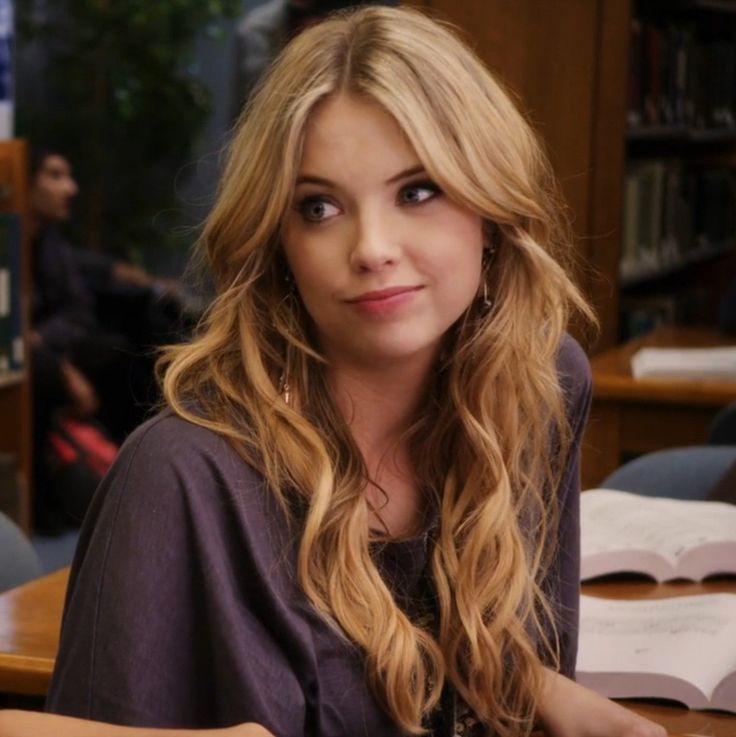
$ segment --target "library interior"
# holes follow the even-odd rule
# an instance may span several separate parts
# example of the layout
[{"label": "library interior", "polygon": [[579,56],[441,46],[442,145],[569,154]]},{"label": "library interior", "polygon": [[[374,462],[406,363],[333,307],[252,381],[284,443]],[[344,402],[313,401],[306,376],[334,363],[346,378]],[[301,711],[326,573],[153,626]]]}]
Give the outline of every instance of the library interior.
[{"label": "library interior", "polygon": [[[325,709],[377,709],[386,725],[370,735],[405,735],[422,698],[427,735],[530,734],[513,724],[480,716],[474,699],[503,690],[477,687],[466,650],[493,654],[502,668],[528,667],[521,684],[530,689],[532,662],[516,660],[521,641],[492,624],[505,607],[492,598],[506,553],[501,536],[482,547],[468,580],[488,574],[494,584],[462,583],[466,545],[496,507],[477,498],[510,487],[504,522],[511,520],[533,597],[514,599],[530,633],[546,622],[572,652],[572,680],[664,730],[630,734],[717,737],[736,736],[736,0],[192,0],[155,3],[0,0],[0,734],[149,735],[149,726],[213,730],[241,723],[241,736],[280,735],[281,718],[259,719],[262,709],[279,710],[280,678],[307,690],[299,670],[322,658],[305,699],[303,736],[354,734]],[[319,269],[332,269],[350,226],[357,232],[382,207],[398,230],[410,222],[438,254],[433,263],[401,244],[401,253],[429,284],[450,263],[453,299],[463,290],[463,260],[441,238],[470,220],[482,224],[481,291],[439,333],[422,397],[435,403],[437,431],[419,410],[394,447],[383,441],[377,476],[351,420],[342,417],[336,366],[366,359],[371,330],[414,340],[409,317],[427,284],[341,298],[351,316],[340,329],[324,291],[345,289]],[[318,83],[289,63],[289,50],[334,19],[368,6],[436,19],[437,55],[444,52],[445,22],[493,75],[496,108],[514,107],[540,145],[540,159],[527,168],[543,180],[548,159],[558,227],[535,229],[533,210],[511,212],[531,188],[515,157],[490,117],[485,135],[497,145],[484,163],[476,139],[457,140],[477,120],[472,90],[453,91],[423,68],[412,16],[386,16],[407,44],[377,51],[402,59],[430,100],[457,107],[435,116],[442,134],[404,120],[397,83],[380,98],[335,85],[316,103],[284,75]],[[504,282],[530,253],[550,247],[531,272],[528,304],[551,304],[554,281],[556,315],[537,326],[532,351],[564,320],[555,353],[529,357],[537,372],[502,373],[524,338],[504,309]],[[504,385],[452,370],[478,342],[450,343],[475,319],[490,321],[488,371],[511,377]],[[386,151],[408,151],[418,162],[390,206],[368,189]],[[313,564],[294,553],[291,591],[276,572],[268,585],[243,581],[269,562],[264,551],[270,534],[291,549],[334,558]],[[553,535],[576,580],[551,588],[536,535]],[[250,488],[230,466],[257,463],[261,486],[313,484],[288,496],[276,488],[261,505],[238,498]],[[230,685],[214,680],[242,665],[224,651],[250,645],[279,664],[248,666],[254,692],[232,693],[248,680],[239,671]],[[399,669],[374,632],[390,622],[416,651],[416,670]],[[352,648],[370,686],[349,705],[353,677],[322,630],[331,628]],[[393,581],[417,575],[434,600],[431,623],[419,624],[420,603],[394,595]],[[185,591],[231,607],[180,620],[168,593]],[[168,682],[195,662],[213,682],[177,712],[187,686]],[[345,151],[365,165],[360,184],[338,185],[325,175]],[[86,731],[87,722],[33,722],[44,711],[142,728],[142,732]],[[149,477],[130,460],[142,439],[141,424],[182,458],[168,464],[162,446],[148,446]],[[568,494],[537,530],[535,503],[551,478]],[[461,425],[493,462],[445,461],[468,451],[451,428]],[[293,537],[257,526],[269,503],[286,511]],[[154,609],[178,623],[159,632],[168,661],[141,652],[156,630]],[[422,538],[422,571],[396,554],[391,547]],[[419,523],[394,529],[395,499],[421,510]],[[135,658],[157,674],[144,698],[132,685]],[[275,98],[303,95],[304,108],[278,119]],[[317,136],[317,122],[354,122],[349,135]],[[534,460],[539,434],[529,428],[544,415],[549,459]],[[121,502],[123,480],[138,474],[140,501]],[[540,717],[542,734],[591,736]],[[463,597],[478,590],[495,608],[475,611]],[[566,604],[572,595],[574,622],[544,620]],[[239,642],[243,618],[262,641]],[[258,425],[247,433],[228,424],[225,415]],[[570,257],[555,261],[556,238],[569,245]],[[460,155],[476,156],[462,178],[456,165]],[[351,585],[349,571],[381,558]],[[467,430],[480,418],[494,426],[492,432]],[[447,135],[448,150],[432,160],[440,135]],[[374,267],[367,257],[353,270],[363,277]],[[598,737],[627,737],[627,724]],[[348,495],[361,482],[362,508]],[[487,397],[512,386],[512,400]],[[522,228],[539,242],[513,241]],[[235,387],[236,366],[252,375]],[[226,458],[215,442],[241,449]],[[204,620],[214,632],[185,631]],[[276,255],[257,255],[258,238]],[[301,628],[314,650],[302,653]],[[191,562],[175,563],[185,544]],[[224,522],[226,501],[239,508]]]}]

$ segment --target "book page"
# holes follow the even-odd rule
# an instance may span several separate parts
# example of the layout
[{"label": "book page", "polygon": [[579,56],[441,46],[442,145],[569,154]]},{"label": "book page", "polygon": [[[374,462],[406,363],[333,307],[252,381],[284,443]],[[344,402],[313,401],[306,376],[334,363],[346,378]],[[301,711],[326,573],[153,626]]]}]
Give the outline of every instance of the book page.
[{"label": "book page", "polygon": [[[676,571],[680,559],[692,549],[711,543],[732,543],[736,546],[736,506],[721,502],[693,501],[648,497],[620,491],[599,489],[583,492],[581,499],[581,550],[583,561],[589,556],[618,551],[647,550],[662,555]],[[736,572],[736,549],[730,571]],[[620,570],[613,564],[611,571]]]},{"label": "book page", "polygon": [[[581,619],[577,673],[612,673],[641,674],[639,681],[632,676],[629,685],[633,691],[627,695],[640,695],[645,674],[662,674],[687,681],[696,686],[709,700],[717,685],[730,673],[736,671],[736,594],[723,593],[652,600],[613,600],[587,596],[581,596]],[[651,696],[666,695],[652,690]],[[627,696],[621,692],[608,696]]]}]

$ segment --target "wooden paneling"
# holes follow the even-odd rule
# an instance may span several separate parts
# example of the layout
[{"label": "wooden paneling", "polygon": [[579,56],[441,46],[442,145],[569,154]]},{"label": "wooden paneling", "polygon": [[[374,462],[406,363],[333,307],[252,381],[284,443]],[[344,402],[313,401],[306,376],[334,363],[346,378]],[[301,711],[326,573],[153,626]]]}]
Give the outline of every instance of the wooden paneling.
[{"label": "wooden paneling", "polygon": [[518,97],[519,103],[544,141],[570,212],[579,257],[577,279],[595,306],[602,322],[598,350],[614,345],[617,333],[617,281],[626,95],[626,64],[629,29],[629,0],[456,0],[418,0],[409,3],[453,22],[462,29],[481,58]]},{"label": "wooden paneling", "polygon": [[472,35],[472,42],[481,58],[519,98],[520,105],[544,140],[566,197],[574,212],[576,233],[587,233],[587,195],[590,164],[597,20],[597,2],[562,0],[541,3],[534,0],[488,0],[482,3],[447,0],[431,0],[431,7]]},{"label": "wooden paneling", "polygon": [[597,350],[605,350],[615,345],[618,335],[619,305],[619,291],[618,278],[621,242],[622,210],[622,197],[625,163],[625,138],[628,79],[628,60],[630,36],[630,4],[628,0],[599,0],[596,59],[597,71],[595,78],[590,185],[588,201],[588,238],[581,243],[580,253],[588,271],[584,282],[600,320],[600,335],[596,346]]}]

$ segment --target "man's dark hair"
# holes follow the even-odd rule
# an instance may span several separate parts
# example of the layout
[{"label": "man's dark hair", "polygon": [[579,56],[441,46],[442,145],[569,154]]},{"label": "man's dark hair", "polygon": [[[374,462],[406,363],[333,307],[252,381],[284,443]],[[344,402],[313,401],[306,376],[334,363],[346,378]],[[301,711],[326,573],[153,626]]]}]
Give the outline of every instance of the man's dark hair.
[{"label": "man's dark hair", "polygon": [[33,182],[43,167],[47,159],[51,156],[58,156],[68,160],[67,155],[57,148],[52,146],[32,147],[29,159],[29,169],[30,181]]}]

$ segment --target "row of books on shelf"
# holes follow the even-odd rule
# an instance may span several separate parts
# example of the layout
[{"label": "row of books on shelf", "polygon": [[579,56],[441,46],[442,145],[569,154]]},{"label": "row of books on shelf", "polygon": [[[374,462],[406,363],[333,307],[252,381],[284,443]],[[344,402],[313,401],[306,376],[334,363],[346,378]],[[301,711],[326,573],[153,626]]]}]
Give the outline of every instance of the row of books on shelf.
[{"label": "row of books on shelf", "polygon": [[23,327],[21,289],[21,241],[19,216],[14,213],[0,213],[0,382],[10,380],[22,370],[24,364],[22,331]]},{"label": "row of books on shelf", "polygon": [[632,22],[632,40],[629,75],[628,125],[633,131],[640,127],[679,126],[688,129],[736,128],[736,31],[732,26],[704,27],[683,19],[658,20],[634,18]]},{"label": "row of books on shelf", "polygon": [[676,160],[657,159],[631,162],[626,175],[624,187],[623,238],[620,272],[623,283],[656,275],[666,269],[691,262],[733,247],[736,230],[736,169],[724,166],[703,166]]},{"label": "row of books on shelf", "polygon": [[709,322],[709,296],[706,288],[696,286],[674,292],[641,294],[621,292],[620,304],[622,337],[626,340],[637,336],[644,335],[661,326],[705,324]]},{"label": "row of books on shelf", "polygon": [[[647,600],[615,600],[583,595],[581,605],[577,681],[613,698],[662,698],[676,700],[693,709],[718,709],[736,713],[736,593],[709,593]],[[641,575],[661,582],[681,579],[700,581],[710,576],[736,576],[736,505],[722,501],[694,501],[647,497],[620,491],[601,489],[583,492],[581,506],[581,580],[613,575]]]}]

